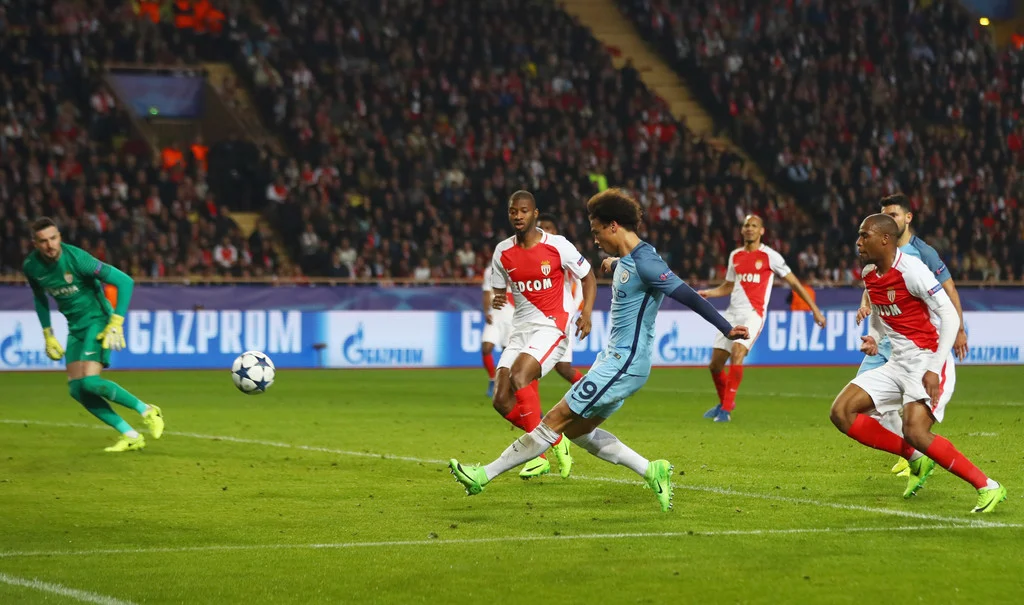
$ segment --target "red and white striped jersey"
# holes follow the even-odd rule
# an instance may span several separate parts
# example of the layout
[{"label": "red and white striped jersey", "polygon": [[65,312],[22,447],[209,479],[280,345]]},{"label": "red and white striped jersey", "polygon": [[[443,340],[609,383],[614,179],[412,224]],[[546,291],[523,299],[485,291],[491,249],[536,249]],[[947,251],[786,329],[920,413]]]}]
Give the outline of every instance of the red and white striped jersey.
[{"label": "red and white striped jersey", "polygon": [[[507,299],[507,303],[500,309],[491,309],[491,314],[505,321],[509,321],[513,318],[514,304],[514,299]],[[488,264],[484,269],[483,276],[482,291],[489,292],[493,290],[492,281],[492,276],[493,272],[492,265]],[[507,283],[504,288],[508,288]]]},{"label": "red and white striped jersey", "polygon": [[901,360],[920,355],[930,355],[938,350],[940,317],[934,312],[945,304],[952,303],[932,271],[919,259],[897,250],[895,260],[891,269],[883,275],[878,275],[874,264],[864,267],[863,277],[868,293],[873,313],[881,320],[881,324],[892,345],[892,359]]},{"label": "red and white striped jersey", "polygon": [[516,245],[515,236],[502,241],[496,247],[492,260],[491,286],[495,288],[506,288],[506,281],[510,284],[515,306],[513,324],[516,328],[532,325],[554,326],[565,332],[569,319],[576,311],[570,290],[566,283],[566,273],[581,279],[590,273],[591,265],[568,240],[561,236],[542,233],[541,240],[528,250]]},{"label": "red and white striped jersey", "polygon": [[730,299],[729,310],[735,312],[756,312],[759,316],[764,317],[769,301],[775,274],[784,279],[792,271],[778,252],[763,243],[757,250],[748,251],[743,248],[736,249],[729,255],[726,280],[735,283]]}]

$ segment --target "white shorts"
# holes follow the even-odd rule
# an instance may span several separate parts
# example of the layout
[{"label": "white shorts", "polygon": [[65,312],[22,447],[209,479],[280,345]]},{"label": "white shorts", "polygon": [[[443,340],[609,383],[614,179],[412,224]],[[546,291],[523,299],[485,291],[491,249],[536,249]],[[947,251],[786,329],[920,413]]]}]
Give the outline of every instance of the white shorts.
[{"label": "white shorts", "polygon": [[553,326],[530,326],[513,331],[509,340],[508,346],[503,350],[497,368],[511,368],[517,357],[521,354],[527,354],[535,358],[541,366],[541,377],[545,376],[563,357],[568,344],[568,338],[562,331]]},{"label": "white shorts", "polygon": [[489,324],[485,323],[482,334],[482,342],[492,344],[503,349],[507,347],[512,331],[512,314],[503,312],[499,310],[492,311],[492,323]]},{"label": "white shorts", "polygon": [[928,405],[935,420],[939,422],[943,421],[944,411],[954,392],[956,379],[954,361],[951,354],[939,375],[941,394],[938,402],[931,402],[922,383],[928,360],[927,354],[910,360],[890,360],[882,366],[859,375],[851,381],[870,395],[877,411],[881,414],[902,409],[908,402],[923,401]]},{"label": "white shorts", "polygon": [[719,333],[716,337],[713,346],[713,348],[731,352],[733,344],[742,344],[749,352],[752,348],[763,327],[764,318],[753,310],[745,311],[734,311],[728,308],[722,315],[726,319],[734,326],[744,326],[748,328],[750,338],[741,340],[730,340],[724,335]]}]

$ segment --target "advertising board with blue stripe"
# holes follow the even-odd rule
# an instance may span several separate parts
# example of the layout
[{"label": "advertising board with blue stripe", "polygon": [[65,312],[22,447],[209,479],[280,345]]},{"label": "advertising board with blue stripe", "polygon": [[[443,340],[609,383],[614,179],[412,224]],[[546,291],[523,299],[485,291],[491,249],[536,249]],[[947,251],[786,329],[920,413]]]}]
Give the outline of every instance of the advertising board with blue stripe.
[{"label": "advertising board with blue stripe", "polygon": [[[114,369],[224,369],[244,350],[261,350],[271,356],[278,368],[346,368],[479,367],[483,316],[481,311],[342,311],[310,312],[272,309],[268,310],[130,311],[125,322],[127,348],[113,356]],[[856,365],[863,359],[859,349],[867,324],[857,325],[854,310],[827,310],[827,327],[816,327],[809,312],[769,311],[758,341],[746,359],[749,365]],[[716,330],[690,311],[665,311],[657,317],[652,363],[656,366],[704,366],[710,361]],[[965,312],[970,352],[964,364],[1021,364],[1024,332],[1009,327],[1024,325],[1024,312]],[[48,360],[38,319],[33,311],[0,311],[0,370],[61,370],[64,363]],[[574,365],[586,369],[608,342],[610,327],[607,311],[594,311],[590,337],[573,343]],[[59,313],[52,314],[53,331],[62,342],[67,341],[67,323]]]}]

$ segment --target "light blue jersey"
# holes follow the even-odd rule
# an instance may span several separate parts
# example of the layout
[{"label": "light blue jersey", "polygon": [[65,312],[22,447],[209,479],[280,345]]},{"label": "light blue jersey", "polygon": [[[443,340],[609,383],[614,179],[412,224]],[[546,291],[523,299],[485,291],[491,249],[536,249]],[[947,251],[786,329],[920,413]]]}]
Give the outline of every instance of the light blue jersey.
[{"label": "light blue jersey", "polygon": [[641,241],[630,254],[620,259],[614,268],[610,316],[611,330],[607,346],[599,355],[585,378],[574,385],[565,396],[573,412],[585,417],[598,416],[607,418],[623,404],[625,398],[639,390],[647,380],[651,370],[656,315],[666,295],[690,307],[727,335],[733,327],[714,308],[672,272],[650,244]]},{"label": "light blue jersey", "polygon": [[[905,254],[919,258],[934,274],[938,282],[942,284],[951,279],[951,275],[935,249],[929,245],[922,239],[913,234],[910,241],[898,249]],[[878,345],[878,354],[873,356],[865,356],[858,370],[858,375],[870,370],[880,367],[886,363],[891,355],[891,343],[887,337],[883,335]]]}]

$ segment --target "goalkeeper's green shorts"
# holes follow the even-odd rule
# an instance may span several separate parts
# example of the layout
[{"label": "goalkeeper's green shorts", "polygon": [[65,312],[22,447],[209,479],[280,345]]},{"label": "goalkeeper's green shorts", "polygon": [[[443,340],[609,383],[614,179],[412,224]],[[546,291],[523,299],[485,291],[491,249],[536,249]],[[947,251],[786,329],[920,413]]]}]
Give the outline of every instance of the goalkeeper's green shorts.
[{"label": "goalkeeper's green shorts", "polygon": [[103,349],[101,341],[96,339],[106,326],[107,320],[98,320],[81,327],[77,326],[69,326],[70,331],[65,349],[65,363],[80,361],[93,361],[100,362],[104,368],[110,367],[111,349]]}]

